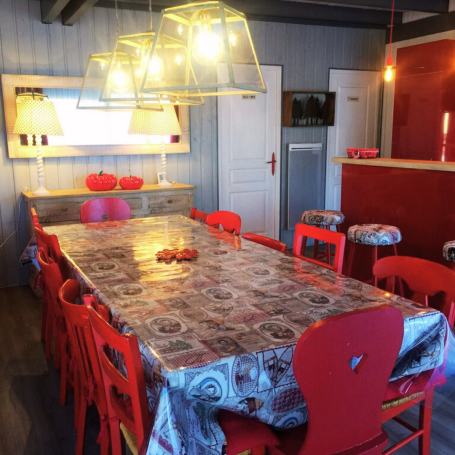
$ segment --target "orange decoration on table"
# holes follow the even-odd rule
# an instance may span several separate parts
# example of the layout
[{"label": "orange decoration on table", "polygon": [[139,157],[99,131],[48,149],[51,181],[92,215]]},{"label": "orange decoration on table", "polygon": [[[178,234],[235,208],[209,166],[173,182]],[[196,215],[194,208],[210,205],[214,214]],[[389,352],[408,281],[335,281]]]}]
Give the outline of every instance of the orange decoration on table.
[{"label": "orange decoration on table", "polygon": [[180,249],[176,248],[171,250],[165,249],[156,253],[157,261],[163,260],[167,262],[171,262],[174,258],[178,261],[186,260],[190,260],[198,256],[198,250]]}]

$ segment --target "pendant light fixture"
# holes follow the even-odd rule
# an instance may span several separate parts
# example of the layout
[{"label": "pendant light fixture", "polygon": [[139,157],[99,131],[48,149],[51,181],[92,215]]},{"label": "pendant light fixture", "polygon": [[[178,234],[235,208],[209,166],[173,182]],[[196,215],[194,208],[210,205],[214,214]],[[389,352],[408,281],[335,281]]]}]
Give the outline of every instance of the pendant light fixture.
[{"label": "pendant light fixture", "polygon": [[166,104],[186,104],[199,105],[204,103],[201,96],[189,99],[181,96],[169,96],[165,94],[147,93],[140,93],[139,89],[145,73],[154,81],[158,81],[163,77],[164,69],[163,61],[157,56],[149,60],[149,56],[155,37],[153,29],[152,1],[149,0],[149,11],[150,29],[144,32],[117,37],[115,48],[108,68],[106,81],[99,101],[107,102],[126,102],[137,101],[141,103]]},{"label": "pendant light fixture", "polygon": [[[117,30],[117,38],[115,50],[111,52],[92,54],[90,57],[77,105],[78,109],[131,110],[140,109],[158,111],[162,110],[159,104],[203,104],[203,98],[187,101],[182,98],[170,97],[162,94],[146,93],[139,93],[140,84],[142,77],[141,68],[143,60],[140,55],[149,51],[154,37],[154,32],[147,32],[131,35],[119,36],[119,24],[117,0],[115,0],[115,7]],[[150,20],[151,22],[151,0],[149,0]]]},{"label": "pendant light fixture", "polygon": [[394,72],[393,73],[394,68],[394,64],[392,56],[392,40],[393,26],[394,10],[394,6],[395,0],[392,0],[391,20],[390,31],[389,48],[389,52],[388,57],[386,61],[386,67],[384,75],[384,78],[386,82],[390,82],[393,80]]},{"label": "pendant light fixture", "polygon": [[[220,1],[209,1],[164,9],[162,15],[158,32],[149,55],[140,91],[144,93],[161,93],[170,96],[182,96],[186,98],[205,96],[265,93],[266,89],[253,44],[245,15]],[[161,73],[156,78],[154,74],[155,69]]]}]

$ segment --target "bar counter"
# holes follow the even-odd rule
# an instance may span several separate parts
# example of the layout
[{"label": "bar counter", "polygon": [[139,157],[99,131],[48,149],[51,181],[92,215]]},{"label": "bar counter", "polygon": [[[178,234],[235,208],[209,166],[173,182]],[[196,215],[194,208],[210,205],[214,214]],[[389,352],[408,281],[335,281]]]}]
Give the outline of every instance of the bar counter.
[{"label": "bar counter", "polygon": [[[376,223],[396,226],[402,231],[403,240],[398,246],[398,255],[419,257],[446,265],[451,265],[442,256],[443,245],[446,241],[455,240],[455,173],[455,162],[441,162],[414,160],[384,159],[363,159],[333,158],[333,162],[342,164],[342,179],[341,208],[346,218],[341,231],[346,232],[349,227],[355,224]],[[356,262],[355,278],[363,278],[361,269],[371,270],[369,249],[360,244],[356,251],[362,251],[361,260]],[[380,257],[385,254],[392,254],[392,250],[387,247],[379,248]]]}]

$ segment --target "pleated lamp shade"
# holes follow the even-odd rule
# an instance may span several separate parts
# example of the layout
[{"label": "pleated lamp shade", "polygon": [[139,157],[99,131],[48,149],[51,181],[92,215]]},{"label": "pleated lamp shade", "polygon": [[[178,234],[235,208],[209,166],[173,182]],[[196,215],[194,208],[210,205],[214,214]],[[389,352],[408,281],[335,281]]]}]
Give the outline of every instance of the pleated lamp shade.
[{"label": "pleated lamp shade", "polygon": [[146,110],[139,110],[133,111],[128,133],[129,134],[154,135],[167,136],[182,135],[181,130],[174,106],[172,105],[162,105],[162,111]]},{"label": "pleated lamp shade", "polygon": [[17,104],[17,117],[14,129],[14,134],[41,135],[64,135],[53,103],[49,101],[42,101],[34,99],[26,99]]}]

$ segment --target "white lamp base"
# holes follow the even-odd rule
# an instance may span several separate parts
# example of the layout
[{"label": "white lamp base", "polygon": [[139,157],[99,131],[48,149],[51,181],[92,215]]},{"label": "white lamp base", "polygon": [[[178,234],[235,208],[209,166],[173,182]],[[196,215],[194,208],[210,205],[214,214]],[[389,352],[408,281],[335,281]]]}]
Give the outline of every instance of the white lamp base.
[{"label": "white lamp base", "polygon": [[163,181],[160,181],[158,185],[161,187],[172,187],[173,184],[166,180],[161,180]]},{"label": "white lamp base", "polygon": [[38,189],[33,192],[33,195],[38,196],[44,196],[49,195],[52,193],[42,186],[41,185]]}]

